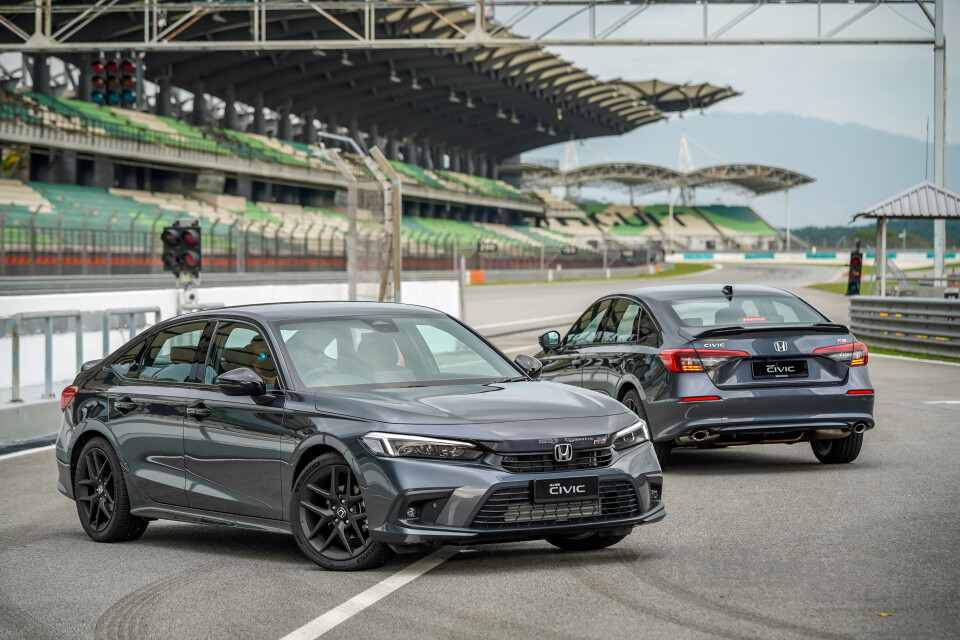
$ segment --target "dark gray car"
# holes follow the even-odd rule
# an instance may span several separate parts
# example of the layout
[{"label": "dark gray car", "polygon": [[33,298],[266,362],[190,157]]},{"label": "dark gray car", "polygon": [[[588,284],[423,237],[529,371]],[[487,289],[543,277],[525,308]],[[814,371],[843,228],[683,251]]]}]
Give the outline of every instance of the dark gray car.
[{"label": "dark gray car", "polygon": [[764,286],[689,285],[635,289],[600,298],[578,319],[563,338],[555,331],[540,336],[543,378],[596,391],[618,399],[648,423],[661,464],[675,447],[721,447],[750,444],[810,442],[816,458],[825,463],[852,462],[861,450],[864,431],[873,428],[874,393],[867,371],[868,350],[843,326],[835,324],[803,300],[786,291]]},{"label": "dark gray car", "polygon": [[440,312],[416,306],[369,303],[307,303],[249,306],[196,313],[163,322],[128,343],[103,361],[89,364],[62,394],[63,422],[56,448],[60,491],[76,501],[81,525],[97,541],[133,540],[143,534],[150,520],[163,518],[293,533],[301,549],[314,562],[329,569],[362,569],[380,565],[395,547],[543,539],[565,549],[588,550],[614,545],[637,525],[663,519],[662,475],[644,422],[609,396],[538,380],[541,363],[525,355],[513,362],[469,328]]}]

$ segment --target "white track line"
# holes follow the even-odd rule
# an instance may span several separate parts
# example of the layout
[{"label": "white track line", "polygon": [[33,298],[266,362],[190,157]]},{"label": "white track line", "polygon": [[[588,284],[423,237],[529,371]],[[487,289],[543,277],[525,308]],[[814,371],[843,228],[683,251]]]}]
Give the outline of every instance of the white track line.
[{"label": "white track line", "polygon": [[539,344],[534,344],[532,345],[527,345],[519,347],[516,347],[508,349],[503,349],[504,353],[512,353],[531,350],[539,350]]},{"label": "white track line", "polygon": [[936,401],[927,401],[924,403],[930,405],[937,404],[956,405],[960,405],[960,400],[940,400]]},{"label": "white track line", "polygon": [[874,353],[870,352],[869,355],[869,359],[878,358],[883,358],[901,360],[927,364],[935,364],[951,366],[960,366],[960,363],[930,359],[912,358],[914,357],[891,355]]},{"label": "white track line", "polygon": [[53,444],[43,446],[29,449],[26,449],[8,454],[0,455],[0,461],[18,457],[37,452],[50,450],[54,448],[55,444]]},{"label": "white track line", "polygon": [[444,547],[438,550],[394,574],[370,588],[285,636],[281,640],[314,640],[408,583],[439,565],[457,553],[459,549],[452,547]]}]

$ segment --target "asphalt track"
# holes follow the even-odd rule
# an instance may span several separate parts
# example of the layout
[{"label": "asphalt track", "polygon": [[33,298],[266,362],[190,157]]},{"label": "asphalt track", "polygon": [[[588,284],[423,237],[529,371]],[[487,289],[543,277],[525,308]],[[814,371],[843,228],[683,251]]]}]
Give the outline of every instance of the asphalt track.
[{"label": "asphalt track", "polygon": [[[878,427],[868,434],[861,457],[853,464],[829,467],[816,462],[808,445],[778,445],[677,453],[666,475],[667,520],[640,529],[612,549],[584,554],[561,552],[542,542],[468,547],[419,576],[419,555],[398,557],[379,570],[360,574],[326,573],[304,560],[291,537],[208,526],[154,522],[138,542],[108,545],[89,542],[78,524],[73,504],[56,492],[53,451],[47,450],[0,460],[0,638],[282,638],[317,619],[339,621],[323,638],[730,638],[955,638],[960,636],[960,424],[960,367],[872,356],[869,367],[877,392]],[[677,279],[473,287],[467,293],[467,320],[486,329],[510,355],[535,351],[536,323],[563,330],[588,303],[603,293],[640,285],[677,282],[772,283],[799,291],[836,321],[846,322],[845,299],[798,286],[837,275],[836,267],[730,267]],[[556,317],[560,320],[507,325],[520,319]]]}]

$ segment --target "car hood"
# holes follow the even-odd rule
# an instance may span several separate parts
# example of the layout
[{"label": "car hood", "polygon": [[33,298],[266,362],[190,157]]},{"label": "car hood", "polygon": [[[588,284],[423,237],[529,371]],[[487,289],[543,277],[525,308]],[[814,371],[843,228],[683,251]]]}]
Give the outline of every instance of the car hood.
[{"label": "car hood", "polygon": [[594,418],[625,414],[625,406],[605,395],[571,386],[538,381],[503,383],[443,385],[403,388],[388,388],[353,390],[336,390],[315,393],[316,408],[321,411],[389,424],[443,425],[511,423],[528,421]]}]

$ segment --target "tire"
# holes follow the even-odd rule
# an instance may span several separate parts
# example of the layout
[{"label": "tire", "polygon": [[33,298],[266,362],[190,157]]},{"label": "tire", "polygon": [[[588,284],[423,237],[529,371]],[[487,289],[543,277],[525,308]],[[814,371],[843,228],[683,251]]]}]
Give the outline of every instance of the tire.
[{"label": "tire", "polygon": [[383,564],[393,553],[389,545],[370,539],[364,502],[355,474],[345,459],[337,453],[331,452],[320,456],[308,464],[296,479],[292,494],[290,508],[291,528],[299,548],[312,561],[325,569],[337,571],[355,571],[375,568]]},{"label": "tire", "polygon": [[150,521],[130,513],[130,500],[119,459],[108,441],[101,437],[94,437],[86,443],[80,452],[74,474],[74,493],[79,519],[84,530],[91,539],[98,542],[122,542],[134,540],[142,536]]},{"label": "tire", "polygon": [[814,440],[810,442],[814,454],[820,462],[827,464],[849,463],[855,460],[861,451],[863,440],[863,433],[852,433],[846,437],[832,440]]},{"label": "tire", "polygon": [[[639,395],[634,389],[628,389],[621,400],[624,405],[640,418],[644,420],[647,424],[652,436],[652,429],[650,429],[650,423]],[[668,442],[653,442],[654,450],[658,458],[661,467],[662,469],[670,457],[672,450],[672,443]]]},{"label": "tire", "polygon": [[569,551],[590,551],[603,549],[615,545],[624,539],[627,535],[609,536],[601,536],[599,532],[593,532],[586,534],[549,536],[545,538],[547,542],[561,549]]}]

